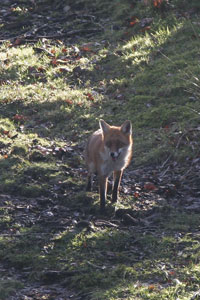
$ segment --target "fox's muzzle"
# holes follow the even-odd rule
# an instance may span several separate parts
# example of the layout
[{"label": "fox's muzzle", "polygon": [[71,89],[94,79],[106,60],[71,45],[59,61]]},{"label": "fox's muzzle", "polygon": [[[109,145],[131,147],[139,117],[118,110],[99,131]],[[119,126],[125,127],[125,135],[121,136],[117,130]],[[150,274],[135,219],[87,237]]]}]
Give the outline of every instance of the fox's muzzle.
[{"label": "fox's muzzle", "polygon": [[120,152],[110,152],[110,155],[113,161],[117,160],[118,156],[119,158]]}]

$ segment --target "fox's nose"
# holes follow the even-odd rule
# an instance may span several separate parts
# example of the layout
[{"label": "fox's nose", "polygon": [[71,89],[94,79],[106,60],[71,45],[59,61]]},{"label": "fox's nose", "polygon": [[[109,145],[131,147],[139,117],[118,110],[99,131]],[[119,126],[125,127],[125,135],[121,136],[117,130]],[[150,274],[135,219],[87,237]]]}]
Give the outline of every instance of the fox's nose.
[{"label": "fox's nose", "polygon": [[113,152],[111,152],[110,155],[113,159],[115,157],[115,153]]},{"label": "fox's nose", "polygon": [[116,160],[118,157],[118,153],[116,152],[110,152],[110,157],[111,155],[112,160]]}]

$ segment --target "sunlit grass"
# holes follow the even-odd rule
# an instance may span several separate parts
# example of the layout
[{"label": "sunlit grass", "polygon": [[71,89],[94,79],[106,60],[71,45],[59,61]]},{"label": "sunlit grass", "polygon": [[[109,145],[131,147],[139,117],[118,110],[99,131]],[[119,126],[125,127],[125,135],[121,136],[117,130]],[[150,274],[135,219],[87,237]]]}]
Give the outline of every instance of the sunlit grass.
[{"label": "sunlit grass", "polygon": [[[2,204],[0,225],[6,234],[0,237],[0,260],[10,266],[26,272],[27,268],[31,268],[31,276],[42,282],[45,269],[61,272],[71,272],[69,276],[62,275],[61,283],[77,290],[93,300],[150,299],[188,300],[199,288],[199,238],[197,232],[199,225],[198,214],[186,213],[173,208],[173,212],[160,214],[157,225],[146,225],[140,220],[137,226],[125,226],[117,221],[115,226],[95,226],[95,216],[99,217],[99,202],[97,193],[84,194],[85,166],[83,160],[83,150],[89,134],[98,128],[98,119],[103,118],[110,124],[119,125],[126,119],[130,119],[133,125],[134,145],[134,163],[130,168],[144,164],[160,166],[171,160],[184,166],[185,162],[198,158],[199,148],[198,132],[199,126],[199,29],[195,15],[192,25],[184,17],[175,18],[174,14],[163,16],[140,3],[136,10],[127,2],[92,2],[88,0],[83,3],[94,9],[90,14],[95,14],[97,9],[107,14],[112,7],[114,25],[110,25],[110,19],[105,19],[103,24],[105,30],[101,36],[79,37],[75,42],[42,40],[34,44],[14,45],[9,42],[2,44],[0,48],[0,179],[0,193],[5,194],[12,194],[16,202],[11,208],[6,201]],[[135,13],[140,21],[153,14],[154,18],[149,30],[143,31],[139,22],[135,28],[128,27],[129,20]],[[5,299],[18,287],[18,283],[4,281],[0,283],[0,291]],[[136,200],[133,196],[124,194],[115,208],[133,208]],[[21,199],[26,202],[25,206],[30,223],[15,223],[15,213],[25,217],[25,213],[21,211]],[[57,224],[55,218],[52,222],[47,213],[50,206],[53,210],[52,214],[62,214],[62,205],[66,212],[62,219],[63,224]],[[32,205],[38,200],[46,199],[48,204],[43,203],[44,213],[37,211],[42,208]],[[81,215],[89,227],[81,228],[75,217]],[[17,6],[15,12],[18,17],[23,17],[28,11]],[[112,211],[111,215],[101,216],[102,219],[113,218],[110,222],[116,221]],[[31,219],[33,214],[37,214],[37,220]],[[68,217],[73,221],[67,225]],[[108,202],[108,211],[112,205]]]}]

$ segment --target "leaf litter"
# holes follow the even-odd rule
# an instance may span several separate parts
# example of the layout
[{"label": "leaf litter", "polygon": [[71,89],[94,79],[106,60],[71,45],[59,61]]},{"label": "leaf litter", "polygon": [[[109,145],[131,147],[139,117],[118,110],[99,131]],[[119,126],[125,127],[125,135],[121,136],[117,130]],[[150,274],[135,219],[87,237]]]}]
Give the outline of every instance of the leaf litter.
[{"label": "leaf litter", "polygon": [[[128,198],[127,208],[118,208],[105,217],[95,215],[96,208],[90,207],[82,208],[79,202],[68,206],[60,200],[63,196],[72,198],[82,191],[83,186],[61,181],[51,187],[49,196],[29,198],[18,196],[0,195],[0,207],[3,212],[2,216],[8,217],[0,224],[1,237],[8,239],[12,243],[23,241],[23,239],[30,236],[33,241],[41,247],[43,256],[48,256],[54,249],[54,243],[56,239],[67,232],[81,232],[79,231],[94,232],[107,228],[130,232],[131,228],[137,233],[145,235],[149,233],[158,234],[158,227],[162,225],[162,219],[171,214],[174,209],[181,209],[191,213],[196,213],[200,211],[199,192],[199,180],[200,160],[198,154],[192,161],[188,160],[187,165],[191,166],[184,172],[181,166],[177,166],[175,162],[170,155],[160,167],[142,167],[135,169],[129,169],[125,172],[120,193],[123,200]],[[41,14],[44,18],[43,23],[36,4],[34,0],[31,9],[27,7],[24,12],[26,19],[22,22],[16,16],[18,1],[3,1],[3,18],[6,22],[1,42],[10,41],[9,47],[16,47],[25,43],[32,43],[41,39],[53,39],[70,38],[73,42],[81,36],[91,36],[99,33],[103,30],[95,16],[72,11],[70,6],[65,7],[66,16],[62,20],[58,17],[50,17],[45,8]],[[85,295],[64,287],[65,283],[65,278],[79,274],[80,270],[56,269],[48,269],[47,265],[39,275],[30,264],[20,265],[20,262],[13,262],[3,255],[4,260],[1,264],[2,279],[6,281],[11,277],[25,285],[14,296],[10,295],[8,299],[83,299]],[[36,140],[29,148],[29,152],[38,151],[35,155],[30,155],[30,160],[44,160],[50,155],[56,156],[61,163],[67,157],[71,159],[72,168],[65,168],[66,173],[76,176],[81,180],[85,179],[84,171],[73,158],[74,154],[80,157],[82,153],[79,148],[68,145],[60,147],[54,144],[50,146],[43,146]],[[60,66],[78,60],[83,56],[96,53],[94,48],[86,44],[79,48],[63,48],[61,57],[56,57],[56,51],[45,48],[35,48],[35,52],[46,53],[50,59],[50,63],[54,68],[59,67],[59,72],[70,72],[70,69]],[[189,143],[191,148],[195,147],[195,141],[200,137],[198,128],[178,136],[174,134],[172,141],[176,144],[176,151],[183,143]],[[65,30],[62,25],[67,19],[89,26],[86,28]],[[28,70],[30,76],[45,81],[45,68],[39,67],[38,69],[32,68]],[[28,117],[22,114],[15,114],[12,119],[21,127],[29,121]],[[9,150],[10,144],[0,143],[0,154],[6,159],[10,154]],[[103,270],[108,267],[89,260],[86,262],[91,269]],[[147,254],[137,252],[137,244],[139,240],[135,239],[132,251],[136,251],[136,262]],[[117,251],[106,250],[106,254],[111,262],[118,256]],[[146,282],[147,287],[151,293],[160,288],[156,283]],[[141,27],[149,26],[152,22],[152,18],[145,18],[140,21]],[[95,100],[95,92],[89,92],[84,94],[91,103]],[[16,135],[4,130],[0,133],[13,140]],[[81,195],[80,199],[90,204],[95,199]],[[175,271],[165,271],[168,280],[175,276]],[[139,20],[133,17],[129,24],[132,28]],[[51,123],[41,123],[37,126],[51,128]],[[73,105],[73,99],[65,99],[66,104]],[[83,71],[79,68],[74,70],[75,76]],[[154,6],[159,7],[162,1],[154,1]],[[87,249],[89,245],[85,242],[82,246]],[[62,8],[57,0],[59,13]],[[176,284],[181,284],[180,280],[175,278]],[[28,228],[36,228],[30,233]],[[101,249],[97,255],[103,255]],[[130,254],[131,248],[126,252]],[[144,252],[149,250],[144,247]],[[9,29],[13,29],[12,34]],[[192,234],[196,234],[195,229]],[[4,250],[6,251],[7,243]]]}]

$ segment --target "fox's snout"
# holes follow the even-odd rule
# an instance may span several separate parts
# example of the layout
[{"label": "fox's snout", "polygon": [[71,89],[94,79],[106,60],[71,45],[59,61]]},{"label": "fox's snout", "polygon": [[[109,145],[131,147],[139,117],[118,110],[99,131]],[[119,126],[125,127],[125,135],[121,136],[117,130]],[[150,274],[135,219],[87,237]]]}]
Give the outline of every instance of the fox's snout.
[{"label": "fox's snout", "polygon": [[120,153],[121,152],[110,152],[110,155],[113,161],[114,161],[119,157]]}]

